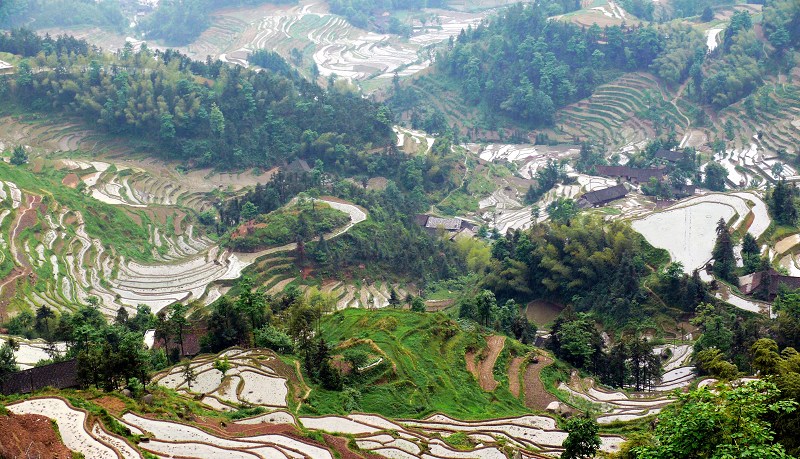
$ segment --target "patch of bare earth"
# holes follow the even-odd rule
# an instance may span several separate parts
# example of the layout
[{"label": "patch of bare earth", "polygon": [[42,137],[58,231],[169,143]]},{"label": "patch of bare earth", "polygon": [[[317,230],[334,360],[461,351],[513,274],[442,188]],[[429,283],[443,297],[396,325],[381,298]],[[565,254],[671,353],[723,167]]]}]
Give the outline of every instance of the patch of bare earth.
[{"label": "patch of bare earth", "polygon": [[486,338],[487,345],[479,356],[474,352],[467,352],[465,355],[467,370],[475,376],[483,390],[487,391],[494,391],[499,383],[494,379],[493,370],[498,357],[504,346],[505,340],[505,336],[493,335]]},{"label": "patch of bare earth", "polygon": [[549,357],[540,355],[538,358],[538,363],[531,362],[526,369],[523,380],[524,386],[524,403],[528,408],[536,410],[545,410],[550,403],[557,400],[555,396],[546,390],[540,378],[541,371],[546,367],[552,364],[553,360]]},{"label": "patch of bare earth", "polygon": [[520,393],[519,371],[522,363],[524,359],[521,357],[514,357],[510,363],[508,372],[509,388],[510,392],[516,397],[519,397]]},{"label": "patch of bare earth", "polygon": [[53,428],[53,424],[48,418],[38,415],[18,415],[10,414],[6,416],[0,416],[0,432],[2,432],[2,441],[0,441],[0,458],[32,458],[69,459],[73,457],[71,452],[61,441]]},{"label": "patch of bare earth", "polygon": [[71,173],[66,175],[62,181],[62,184],[68,187],[72,188],[76,188],[79,183],[80,180],[76,173]]}]

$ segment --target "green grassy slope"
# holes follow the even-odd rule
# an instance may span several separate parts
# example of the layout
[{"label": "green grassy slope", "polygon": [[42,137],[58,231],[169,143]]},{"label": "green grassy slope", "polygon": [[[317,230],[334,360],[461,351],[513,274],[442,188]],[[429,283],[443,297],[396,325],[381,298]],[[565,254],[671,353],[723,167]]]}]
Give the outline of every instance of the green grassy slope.
[{"label": "green grassy slope", "polygon": [[[359,381],[350,385],[361,392],[356,408],[361,411],[378,413],[393,418],[419,418],[437,412],[464,419],[473,419],[519,415],[529,411],[509,391],[507,385],[502,383],[494,392],[483,392],[474,376],[466,370],[465,353],[468,349],[479,349],[486,345],[480,333],[462,330],[459,325],[442,314],[414,313],[410,311],[347,309],[322,318],[322,336],[333,346],[351,338],[357,339],[360,347],[370,340],[386,355],[393,364],[380,365],[361,376]],[[303,414],[343,413],[353,397],[348,391],[334,392],[315,389],[302,409]],[[507,368],[495,368],[495,374],[507,372]],[[334,349],[333,354],[341,354],[343,349]],[[514,348],[521,349],[521,345],[514,343]],[[510,339],[505,346],[510,347]]]}]

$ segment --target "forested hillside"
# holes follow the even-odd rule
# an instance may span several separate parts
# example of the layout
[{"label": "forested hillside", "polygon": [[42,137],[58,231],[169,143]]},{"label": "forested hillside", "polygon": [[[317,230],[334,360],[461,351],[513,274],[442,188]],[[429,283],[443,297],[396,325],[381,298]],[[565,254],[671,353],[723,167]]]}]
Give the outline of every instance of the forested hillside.
[{"label": "forested hillside", "polygon": [[[158,3],[156,10],[145,18],[136,28],[144,33],[146,38],[160,40],[170,46],[179,46],[191,43],[204,31],[210,26],[210,15],[213,10],[226,7],[249,5],[254,5],[267,2],[263,0],[166,0]],[[268,3],[285,4],[295,3],[296,0],[273,0]]]},{"label": "forested hillside", "polygon": [[[424,81],[436,81],[440,87],[457,88],[459,97],[467,106],[475,106],[484,116],[484,124],[496,126],[498,118],[516,121],[529,128],[552,125],[555,110],[592,94],[597,87],[626,72],[651,71],[669,84],[678,86],[690,80],[685,95],[694,101],[721,109],[749,95],[770,76],[789,68],[791,59],[786,59],[786,50],[798,44],[798,3],[790,0],[780,0],[765,3],[763,28],[766,40],[757,38],[752,15],[746,11],[735,12],[720,46],[708,54],[704,49],[705,39],[699,31],[687,24],[600,26],[582,27],[566,21],[548,19],[546,2],[510,7],[475,28],[463,31],[438,58],[433,73],[393,89],[392,104],[396,111],[408,112],[413,119],[423,119],[440,110],[422,94],[432,86]],[[447,103],[443,94],[439,103]]]},{"label": "forested hillside", "polygon": [[0,50],[19,53],[32,58],[23,62],[13,79],[4,78],[0,84],[0,94],[23,106],[36,110],[77,115],[113,134],[136,137],[147,140],[152,148],[167,158],[179,158],[197,165],[222,165],[229,167],[276,165],[321,140],[330,150],[319,148],[308,160],[335,152],[340,156],[350,149],[387,145],[391,132],[391,116],[386,109],[349,92],[327,91],[297,76],[289,77],[268,72],[257,73],[238,67],[228,67],[217,61],[195,62],[175,52],[151,53],[146,47],[135,53],[129,48],[116,55],[104,54],[89,48],[86,43],[63,39],[42,39],[25,30],[16,30],[9,36],[0,38]]},{"label": "forested hillside", "polygon": [[[594,88],[620,72],[647,68],[664,50],[665,35],[653,27],[632,28],[613,27],[603,30],[596,26],[586,29],[559,21],[549,21],[545,10],[538,5],[526,5],[518,4],[503,11],[497,17],[472,30],[462,31],[449,50],[437,61],[435,78],[449,78],[456,82],[465,101],[495,115],[503,115],[522,122],[529,126],[539,126],[551,123],[556,109],[591,94]],[[401,109],[411,109],[418,102],[412,95],[404,94],[395,98],[395,104]]]},{"label": "forested hillside", "polygon": [[79,0],[4,0],[0,5],[0,28],[30,24],[37,28],[56,27],[54,26],[66,27],[86,25],[105,27],[119,31],[128,27],[129,20],[124,15],[118,0],[102,0],[95,2],[90,2]]}]

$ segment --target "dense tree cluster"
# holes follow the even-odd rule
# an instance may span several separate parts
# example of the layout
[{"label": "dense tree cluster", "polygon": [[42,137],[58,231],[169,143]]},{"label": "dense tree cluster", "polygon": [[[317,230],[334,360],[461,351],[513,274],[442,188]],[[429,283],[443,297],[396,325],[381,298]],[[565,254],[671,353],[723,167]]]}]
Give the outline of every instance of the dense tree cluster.
[{"label": "dense tree cluster", "polygon": [[[773,306],[778,315],[777,320],[771,320],[763,317],[737,314],[738,310],[705,304],[699,306],[693,323],[699,326],[702,334],[695,346],[695,361],[699,372],[725,380],[734,380],[742,375],[758,374],[765,382],[750,383],[740,386],[738,398],[734,398],[731,392],[722,392],[723,396],[714,402],[717,413],[725,413],[726,408],[719,406],[719,402],[732,403],[739,399],[751,405],[744,410],[737,406],[734,411],[739,422],[744,422],[737,430],[741,439],[738,443],[745,442],[757,452],[754,457],[790,457],[782,455],[771,455],[766,451],[785,451],[796,456],[800,451],[800,443],[796,434],[800,419],[796,409],[775,409],[767,416],[760,416],[761,428],[768,427],[769,435],[764,437],[766,444],[759,444],[756,437],[749,438],[752,420],[742,421],[752,412],[763,412],[765,407],[796,406],[800,399],[799,383],[800,379],[800,354],[795,350],[800,344],[800,293],[787,291],[780,293]],[[660,439],[656,428],[656,442],[645,441],[647,448],[641,451],[663,451],[667,444],[686,440],[678,430],[672,430],[671,434],[676,436],[674,440]],[[697,411],[691,414],[703,422],[709,422],[708,413]],[[753,388],[765,398],[757,398],[753,392],[746,395],[740,388]],[[715,450],[708,449],[691,457],[718,457],[709,455]],[[713,435],[715,441],[722,439],[729,443],[729,438],[716,431]],[[720,421],[728,422],[727,418],[721,417],[714,422],[718,426],[724,425]],[[676,409],[683,410],[683,406],[679,404]],[[731,457],[742,457],[736,453]],[[714,400],[706,398],[707,403]]]},{"label": "dense tree cluster", "polygon": [[65,312],[58,316],[47,306],[40,306],[34,315],[28,312],[22,312],[9,322],[7,326],[10,334],[67,342],[67,353],[63,356],[57,351],[55,346],[49,351],[50,359],[39,364],[75,358],[78,362],[78,380],[85,385],[93,385],[106,390],[115,390],[130,384],[134,378],[139,382],[148,381],[150,370],[159,369],[167,362],[162,351],[149,351],[144,344],[144,332],[156,324],[155,318],[146,306],[140,306],[134,316],[129,318],[126,311],[118,316],[118,320],[109,324],[98,308],[98,298],[90,297],[87,305],[80,306],[73,313]]},{"label": "dense tree cluster", "polygon": [[42,53],[46,56],[54,55],[58,57],[65,57],[79,55],[84,56],[88,55],[91,48],[88,43],[84,40],[77,39],[69,35],[61,35],[54,39],[49,35],[41,36],[28,29],[14,29],[7,33],[0,34],[0,51],[18,55],[25,57],[33,57]]},{"label": "dense tree cluster", "polygon": [[245,277],[237,285],[238,297],[224,296],[214,303],[208,319],[208,333],[201,339],[203,351],[218,352],[232,346],[256,346],[269,348],[281,353],[298,353],[302,359],[305,372],[312,380],[331,390],[341,390],[343,381],[341,373],[331,363],[331,353],[327,343],[319,338],[319,325],[323,313],[331,312],[335,304],[335,298],[314,290],[308,295],[302,294],[295,286],[276,298],[267,294],[261,288],[254,290],[252,281]]},{"label": "dense tree cluster", "polygon": [[597,375],[604,384],[616,387],[629,387],[637,391],[648,390],[660,381],[661,371],[661,356],[653,352],[654,345],[646,339],[625,336],[608,349],[604,349],[603,340],[593,320],[585,313],[575,313],[568,308],[554,323],[549,346],[556,356],[576,367],[592,372]]},{"label": "dense tree cluster", "polygon": [[[692,324],[698,327],[702,333],[701,337],[695,343],[695,353],[699,357],[701,352],[710,350],[713,354],[707,354],[700,362],[700,371],[709,374],[718,374],[708,369],[717,366],[715,360],[724,359],[734,365],[732,371],[724,370],[729,374],[737,375],[739,371],[751,372],[749,351],[751,346],[764,332],[762,319],[758,317],[744,316],[737,315],[723,306],[706,303],[701,303],[697,308]],[[702,360],[710,364],[710,366],[704,366]],[[714,356],[719,352],[719,359]]]},{"label": "dense tree cluster", "polygon": [[622,458],[653,459],[665,459],[736,458],[791,459],[783,445],[775,442],[774,417],[788,415],[795,411],[795,403],[780,399],[780,393],[772,383],[757,381],[734,388],[724,387],[718,390],[703,388],[679,395],[679,400],[665,409],[659,417],[659,421],[655,430],[637,441],[640,445],[625,453]]},{"label": "dense tree cluster", "polygon": [[548,159],[547,163],[542,167],[537,170],[535,175],[536,185],[531,184],[525,195],[525,203],[530,204],[535,203],[545,194],[552,189],[559,183],[567,183],[570,179],[566,172],[566,162],[558,162],[552,159]]},{"label": "dense tree cluster", "polygon": [[577,217],[567,222],[536,224],[528,231],[513,231],[497,240],[492,247],[492,258],[488,272],[482,284],[495,292],[501,300],[512,298],[542,297],[561,302],[571,302],[580,311],[590,310],[619,324],[645,317],[648,296],[641,286],[641,280],[648,270],[648,249],[643,239],[624,222],[606,222],[596,217]]},{"label": "dense tree cluster", "polygon": [[651,279],[648,284],[650,289],[660,297],[665,303],[678,309],[684,312],[690,312],[694,310],[698,304],[706,300],[708,294],[706,284],[702,281],[698,270],[694,270],[691,275],[685,273],[683,265],[679,263],[671,263],[659,271],[658,275],[655,279]]},{"label": "dense tree cluster", "polygon": [[782,225],[793,226],[797,223],[798,217],[798,212],[795,201],[798,194],[797,188],[792,184],[788,183],[784,180],[779,180],[773,189],[769,191],[766,199],[769,210],[772,217],[776,222]]},{"label": "dense tree cluster", "polygon": [[[213,10],[229,6],[250,5],[264,3],[264,0],[163,0],[158,3],[157,9],[151,14],[145,17],[138,25],[138,30],[144,32],[147,38],[162,40],[169,46],[180,46],[188,44],[196,40],[199,35],[209,27],[211,22],[209,15]],[[271,3],[295,3],[297,0],[271,0]]]},{"label": "dense tree cluster", "polygon": [[523,309],[513,300],[508,300],[504,305],[498,305],[494,294],[488,290],[482,290],[477,295],[464,297],[458,302],[459,317],[473,320],[485,327],[489,327],[507,334],[526,344],[532,344],[535,339],[536,328],[528,320]]},{"label": "dense tree cluster", "polygon": [[238,67],[223,66],[220,62],[194,62],[173,51],[152,55],[145,47],[134,53],[129,46],[113,56],[90,52],[88,56],[68,56],[41,52],[28,63],[20,64],[17,75],[0,80],[0,92],[10,92],[13,100],[33,109],[74,113],[114,134],[131,135],[147,140],[166,157],[191,161],[197,165],[222,165],[226,167],[270,166],[300,153],[311,159],[323,156],[345,155],[350,149],[369,144],[386,145],[391,137],[391,115],[386,109],[349,92],[327,91],[305,80],[269,72],[254,72]]},{"label": "dense tree cluster", "polygon": [[709,64],[702,73],[695,73],[695,89],[700,89],[697,93],[700,100],[717,108],[722,108],[747,96],[760,86],[763,81],[763,71],[760,62],[765,60],[767,56],[763,44],[756,36],[749,13],[741,11],[734,14],[728,27],[725,32],[722,44],[718,47],[720,55],[711,60]]},{"label": "dense tree cluster", "polygon": [[788,50],[793,47],[797,48],[800,43],[800,4],[793,0],[772,0],[766,2],[764,10],[763,21],[763,26],[764,32],[770,43],[776,50],[779,55],[783,55]]},{"label": "dense tree cluster", "polygon": [[295,76],[296,72],[283,57],[281,57],[278,53],[264,49],[259,49],[248,56],[248,62],[275,73],[284,75],[288,77]]},{"label": "dense tree cluster", "polygon": [[37,28],[83,26],[87,25],[105,27],[120,31],[128,27],[128,21],[122,11],[118,0],[100,0],[96,1],[74,0],[5,0],[0,3],[0,28],[30,23]]},{"label": "dense tree cluster", "polygon": [[503,11],[497,18],[461,33],[450,51],[437,60],[438,69],[459,81],[464,100],[471,104],[480,104],[492,113],[503,114],[532,126],[545,125],[551,122],[555,109],[591,94],[595,87],[608,79],[605,71],[615,69],[634,70],[647,68],[663,50],[663,36],[653,27],[632,28],[612,27],[602,29],[595,25],[586,29],[561,21],[549,21],[543,7],[518,4]]}]

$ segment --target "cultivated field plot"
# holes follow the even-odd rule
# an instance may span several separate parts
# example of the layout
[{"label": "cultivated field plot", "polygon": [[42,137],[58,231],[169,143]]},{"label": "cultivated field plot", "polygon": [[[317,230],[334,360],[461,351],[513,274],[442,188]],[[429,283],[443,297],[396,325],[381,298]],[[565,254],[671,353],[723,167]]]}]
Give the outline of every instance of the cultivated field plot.
[{"label": "cultivated field plot", "polygon": [[[549,417],[528,415],[519,417],[481,421],[460,421],[441,415],[435,415],[422,420],[392,421],[377,415],[353,414],[346,416],[303,417],[296,420],[289,412],[279,410],[252,418],[235,421],[236,425],[257,431],[270,432],[269,426],[285,424],[278,432],[232,437],[209,432],[193,425],[147,417],[129,411],[117,419],[135,435],[146,435],[150,440],[138,444],[138,448],[161,457],[200,458],[287,458],[330,459],[334,457],[329,447],[290,433],[295,425],[301,424],[308,430],[352,436],[358,447],[388,458],[414,459],[463,459],[472,458],[503,459],[507,457],[500,449],[500,441],[514,449],[533,449],[545,453],[559,454],[563,450],[561,446],[567,434],[557,428],[555,420]],[[63,399],[51,397],[26,400],[9,405],[8,410],[16,414],[38,414],[56,420],[65,446],[89,458],[141,458],[141,453],[123,438],[106,432],[96,423],[90,423],[86,412],[73,408]],[[456,450],[440,439],[458,432],[465,434],[479,445],[471,450]],[[616,451],[624,439],[620,437],[603,435],[602,451]]]},{"label": "cultivated field plot", "polygon": [[674,401],[666,392],[688,386],[695,378],[694,367],[686,365],[692,351],[692,345],[665,345],[654,348],[654,352],[660,355],[669,349],[670,357],[664,361],[661,382],[652,388],[652,392],[638,392],[627,393],[619,391],[612,391],[599,387],[592,378],[581,379],[574,374],[569,384],[561,382],[559,389],[569,394],[573,399],[587,401],[598,407],[602,414],[598,418],[598,423],[603,424],[636,420],[659,413],[663,407]]},{"label": "cultivated field plot", "polygon": [[399,126],[393,126],[393,130],[397,137],[397,141],[396,146],[409,154],[427,154],[434,144],[435,138],[424,132],[406,128]]},{"label": "cultivated field plot", "polygon": [[[66,352],[66,343],[61,342],[51,343],[39,339],[35,340],[28,340],[14,336],[13,340],[19,348],[13,352],[20,371],[34,367],[37,362],[48,359]],[[0,335],[0,346],[12,338],[7,335]]]},{"label": "cultivated field plot", "polygon": [[729,194],[714,193],[687,199],[663,211],[654,213],[633,221],[633,229],[640,233],[655,247],[666,249],[673,261],[682,263],[686,272],[690,273],[695,269],[702,268],[710,259],[716,235],[716,226],[720,217],[731,224],[731,228],[738,229],[746,222],[750,222],[747,230],[757,238],[766,230],[770,221],[764,203],[757,194],[748,192]]},{"label": "cultivated field plot", "polygon": [[314,62],[324,77],[334,74],[340,77],[357,80],[388,79],[396,73],[401,76],[411,75],[430,65],[432,56],[426,48],[447,40],[469,26],[476,26],[491,10],[476,13],[439,10],[423,10],[437,18],[423,28],[419,22],[408,40],[395,35],[378,34],[354,27],[342,17],[328,13],[324,4],[304,1],[295,6],[274,6],[270,8],[250,8],[246,16],[244,10],[224,10],[215,15],[212,27],[195,42],[184,48],[190,55],[202,59],[207,55],[218,56],[221,60],[248,67],[247,56],[255,50],[265,49],[277,52],[289,60],[292,49],[302,50],[309,63],[294,62],[304,69]]},{"label": "cultivated field plot", "polygon": [[[554,146],[522,144],[466,144],[462,146],[481,162],[496,163],[511,163],[510,169],[515,172],[515,177],[505,177],[493,185],[495,189],[485,195],[481,195],[478,204],[478,211],[476,217],[484,221],[490,228],[495,228],[503,234],[510,229],[525,229],[532,225],[532,205],[523,205],[524,195],[530,185],[535,182],[536,172],[551,160],[558,161],[570,159],[579,154],[579,149],[571,146]],[[583,192],[593,190],[607,182],[605,178],[587,176],[575,173],[567,165],[567,170],[575,182],[568,185],[560,184],[541,198],[536,204],[540,209],[539,223],[549,217],[544,209],[550,202],[561,197],[574,198]]]},{"label": "cultivated field plot", "polygon": [[[121,305],[132,309],[144,303],[155,312],[175,302],[199,300],[209,303],[219,297],[220,289],[207,289],[212,283],[239,278],[243,269],[263,255],[295,250],[296,244],[270,248],[256,253],[239,254],[220,248],[218,244],[202,234],[191,222],[193,213],[208,208],[204,193],[191,192],[166,178],[157,177],[141,169],[129,168],[117,163],[73,159],[45,160],[37,158],[43,164],[35,167],[52,167],[68,172],[61,185],[66,188],[82,187],[87,196],[79,199],[100,202],[119,209],[130,217],[128,223],[113,221],[117,225],[130,224],[131,228],[116,227],[104,230],[115,232],[135,232],[143,240],[135,253],[127,255],[103,239],[108,235],[101,229],[106,223],[100,221],[91,202],[74,204],[84,206],[82,211],[54,199],[43,202],[41,190],[30,191],[10,181],[0,182],[0,215],[4,221],[1,256],[13,260],[14,267],[0,282],[4,308],[8,306],[12,298],[21,300],[34,308],[44,305],[59,310],[87,301],[90,296],[99,297],[103,313],[112,317]],[[325,201],[331,206],[349,214],[351,223],[325,236],[335,237],[367,218],[363,210],[349,203]],[[17,279],[28,279],[35,288],[18,288]],[[72,198],[77,193],[65,193]],[[107,216],[110,208],[101,212]]]},{"label": "cultivated field plot", "polygon": [[[800,88],[795,84],[772,81],[747,98],[759,109],[749,114],[745,107],[746,101],[741,101],[720,111],[713,127],[709,128],[709,138],[724,138],[726,125],[732,127],[733,137],[727,144],[731,147],[726,153],[732,163],[739,166],[739,173],[744,172],[756,176],[761,176],[773,181],[778,178],[771,169],[779,161],[785,168],[780,176],[792,181],[800,180],[797,171],[787,164],[787,160],[778,157],[778,153],[784,151],[789,155],[798,153],[798,143],[800,139]],[[735,176],[730,179],[737,185]],[[711,131],[717,132],[714,136]]]},{"label": "cultivated field plot", "polygon": [[[185,368],[180,365],[154,376],[153,380],[158,384],[188,394],[189,392],[203,395],[201,401],[218,410],[233,410],[243,404],[273,408],[282,408],[287,406],[287,396],[288,392],[287,377],[280,376],[286,372],[286,365],[281,363],[272,351],[262,350],[245,350],[233,348],[218,355],[207,355],[198,357],[192,360],[190,367],[196,379],[189,387],[184,374]],[[214,362],[226,359],[231,368],[224,374],[214,367]]]},{"label": "cultivated field plot", "polygon": [[589,2],[591,6],[577,11],[555,17],[555,19],[571,22],[586,27],[596,24],[601,27],[618,26],[625,24],[633,26],[640,23],[640,20],[623,9],[621,3],[610,0],[596,0]]},{"label": "cultivated field plot", "polygon": [[28,400],[7,406],[8,410],[15,414],[31,414],[42,415],[54,420],[58,426],[58,430],[65,446],[71,450],[80,453],[86,458],[109,459],[134,459],[143,457],[134,447],[121,437],[108,433],[97,423],[90,425],[88,421],[86,412],[72,407],[65,400],[58,398],[42,398]]},{"label": "cultivated field plot", "polygon": [[[605,146],[609,149],[615,149],[654,138],[673,127],[679,136],[683,136],[691,121],[678,105],[672,101],[675,97],[650,73],[630,73],[597,88],[592,96],[562,109],[556,113],[555,124],[550,136],[564,142],[576,143],[584,140]],[[658,125],[654,124],[653,119],[658,119]]]}]

